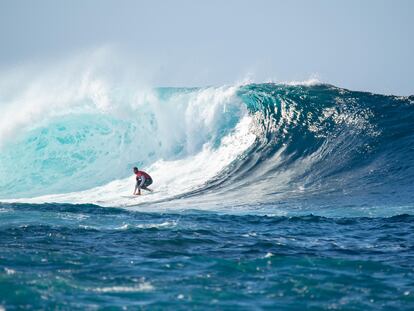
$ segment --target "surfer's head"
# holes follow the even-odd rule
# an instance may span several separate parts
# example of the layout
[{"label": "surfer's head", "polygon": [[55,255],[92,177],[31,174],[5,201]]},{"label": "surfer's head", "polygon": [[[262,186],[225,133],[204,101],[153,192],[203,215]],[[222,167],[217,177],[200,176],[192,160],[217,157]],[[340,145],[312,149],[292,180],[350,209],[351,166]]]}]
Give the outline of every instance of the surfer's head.
[{"label": "surfer's head", "polygon": [[138,168],[136,167],[133,168],[134,173],[138,172]]}]

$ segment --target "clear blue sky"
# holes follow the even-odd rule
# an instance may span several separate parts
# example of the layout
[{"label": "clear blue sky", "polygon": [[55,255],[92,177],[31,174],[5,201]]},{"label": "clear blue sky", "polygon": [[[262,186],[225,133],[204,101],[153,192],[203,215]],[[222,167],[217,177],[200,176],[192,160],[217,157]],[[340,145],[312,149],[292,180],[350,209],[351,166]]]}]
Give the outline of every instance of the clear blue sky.
[{"label": "clear blue sky", "polygon": [[304,80],[315,75],[322,81],[353,89],[406,95],[414,93],[414,1],[406,0],[331,0],[241,1],[223,0],[195,1],[173,0],[123,1],[91,0],[65,1],[38,1],[0,0],[0,70],[11,70],[15,67],[38,62],[50,62],[55,59],[68,58],[79,51],[104,46],[111,46],[129,56],[127,64],[145,63],[155,74],[158,85],[191,86],[216,85],[238,81],[250,75],[257,82],[272,80],[279,81]]}]

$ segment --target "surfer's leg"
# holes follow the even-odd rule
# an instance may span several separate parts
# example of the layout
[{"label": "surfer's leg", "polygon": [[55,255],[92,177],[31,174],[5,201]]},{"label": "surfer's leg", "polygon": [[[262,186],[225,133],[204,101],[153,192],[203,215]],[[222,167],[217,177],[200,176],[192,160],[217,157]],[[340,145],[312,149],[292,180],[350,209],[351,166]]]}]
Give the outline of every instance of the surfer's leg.
[{"label": "surfer's leg", "polygon": [[147,188],[147,187],[152,184],[152,179],[146,179],[143,186],[141,188],[151,192],[154,190]]}]

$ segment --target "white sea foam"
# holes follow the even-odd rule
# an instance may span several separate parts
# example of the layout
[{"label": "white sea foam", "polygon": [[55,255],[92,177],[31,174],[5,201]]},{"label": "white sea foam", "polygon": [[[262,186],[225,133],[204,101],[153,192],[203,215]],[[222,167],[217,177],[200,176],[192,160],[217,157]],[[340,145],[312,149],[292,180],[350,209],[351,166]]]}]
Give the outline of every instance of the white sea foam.
[{"label": "white sea foam", "polygon": [[[99,68],[107,51],[97,50],[88,57],[80,55],[68,61],[59,62],[48,68],[24,68],[17,69],[12,73],[8,73],[0,77],[0,85],[3,91],[0,97],[0,106],[2,110],[0,117],[0,144],[4,143],[7,139],[15,136],[17,132],[30,127],[51,117],[69,113],[80,108],[84,109],[85,99],[90,106],[100,110],[108,109],[109,104],[108,89],[108,77],[98,73],[103,68]],[[38,75],[40,70],[42,74]]]},{"label": "white sea foam", "polygon": [[143,224],[139,224],[135,226],[138,228],[144,229],[157,228],[171,228],[176,226],[177,224],[177,222],[175,221],[167,221],[167,222],[152,224],[154,223]]},{"label": "white sea foam", "polygon": [[94,288],[93,291],[100,293],[117,293],[146,292],[152,291],[156,288],[150,283],[148,282],[144,282],[137,285],[131,286],[120,286],[102,287]]},{"label": "white sea foam", "polygon": [[16,272],[14,269],[8,268],[4,268],[5,271],[7,275],[14,275]]},{"label": "white sea foam", "polygon": [[219,147],[215,148],[209,144],[205,144],[199,153],[182,159],[170,161],[160,160],[151,165],[148,169],[154,180],[153,188],[155,193],[143,192],[143,196],[131,197],[135,182],[134,175],[125,179],[113,181],[103,186],[93,188],[88,190],[63,194],[41,196],[32,198],[7,200],[7,201],[33,203],[55,202],[56,203],[92,203],[104,206],[119,206],[124,207],[137,205],[141,203],[153,202],[172,197],[196,189],[215,176],[246,150],[255,140],[256,136],[252,134],[250,130],[252,119],[247,115],[240,120],[234,131],[222,139]]},{"label": "white sea foam", "polygon": [[313,77],[306,80],[300,81],[287,81],[280,83],[283,84],[293,86],[312,86],[316,85],[321,84],[321,82],[317,77]]}]

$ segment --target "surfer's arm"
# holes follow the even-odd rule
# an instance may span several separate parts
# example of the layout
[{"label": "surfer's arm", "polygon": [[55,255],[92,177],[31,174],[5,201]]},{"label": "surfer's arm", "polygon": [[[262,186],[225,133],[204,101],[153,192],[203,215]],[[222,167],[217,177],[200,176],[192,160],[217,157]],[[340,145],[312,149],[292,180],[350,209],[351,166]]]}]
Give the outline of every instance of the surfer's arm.
[{"label": "surfer's arm", "polygon": [[139,188],[142,188],[146,180],[145,176],[141,176],[140,179],[141,177],[141,181],[139,185]]},{"label": "surfer's arm", "polygon": [[140,189],[141,188],[139,180],[137,180],[136,183],[134,191],[134,195],[138,194],[139,195],[141,194]]}]

